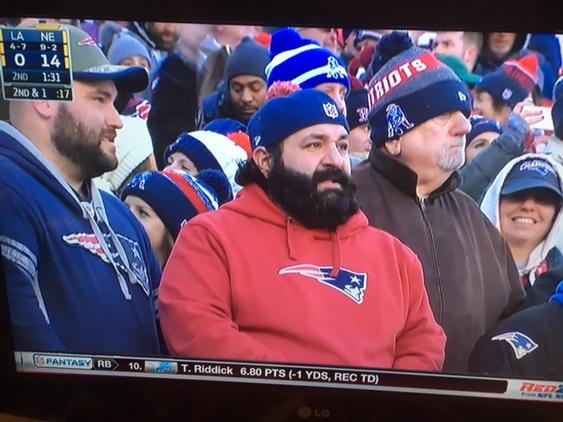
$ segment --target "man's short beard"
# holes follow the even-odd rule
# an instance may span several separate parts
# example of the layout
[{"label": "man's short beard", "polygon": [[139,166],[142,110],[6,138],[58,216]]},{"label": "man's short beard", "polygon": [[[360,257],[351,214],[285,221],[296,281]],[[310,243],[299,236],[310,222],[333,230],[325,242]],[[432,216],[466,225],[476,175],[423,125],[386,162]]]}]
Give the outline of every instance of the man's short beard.
[{"label": "man's short beard", "polygon": [[59,109],[58,114],[55,120],[51,137],[57,152],[79,167],[84,180],[99,176],[104,173],[112,170],[116,168],[118,164],[117,155],[105,155],[101,148],[102,137],[106,136],[115,138],[115,130],[107,130],[106,134],[104,130],[96,131],[89,128],[84,124],[69,111],[66,105],[62,104]]},{"label": "man's short beard", "polygon": [[464,146],[461,146],[459,153],[453,155],[449,150],[451,145],[444,145],[441,150],[438,164],[441,169],[445,171],[455,171],[460,169],[464,164],[466,159]]},{"label": "man's short beard", "polygon": [[[267,191],[271,198],[292,217],[309,229],[325,229],[331,231],[344,224],[360,209],[355,197],[356,185],[350,176],[340,170],[331,168],[315,172],[312,177],[307,175],[287,168],[280,157],[274,156],[273,165],[267,180]],[[318,184],[327,180],[335,181],[342,186],[342,190],[332,188],[328,188],[322,191],[317,190]]]}]

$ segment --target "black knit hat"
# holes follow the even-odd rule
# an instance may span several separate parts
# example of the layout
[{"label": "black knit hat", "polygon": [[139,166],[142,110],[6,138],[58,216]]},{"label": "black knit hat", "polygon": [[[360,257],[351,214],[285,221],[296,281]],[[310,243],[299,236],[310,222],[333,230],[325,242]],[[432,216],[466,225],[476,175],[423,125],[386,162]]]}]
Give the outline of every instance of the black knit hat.
[{"label": "black knit hat", "polygon": [[346,100],[347,118],[350,129],[351,130],[357,127],[368,123],[368,115],[369,111],[368,106],[368,94],[367,89],[363,88],[364,89],[352,90]]},{"label": "black knit hat", "polygon": [[227,61],[225,73],[225,80],[228,84],[232,78],[242,75],[250,75],[258,77],[266,81],[265,68],[269,61],[269,50],[257,43],[249,37],[245,37],[229,57]]}]

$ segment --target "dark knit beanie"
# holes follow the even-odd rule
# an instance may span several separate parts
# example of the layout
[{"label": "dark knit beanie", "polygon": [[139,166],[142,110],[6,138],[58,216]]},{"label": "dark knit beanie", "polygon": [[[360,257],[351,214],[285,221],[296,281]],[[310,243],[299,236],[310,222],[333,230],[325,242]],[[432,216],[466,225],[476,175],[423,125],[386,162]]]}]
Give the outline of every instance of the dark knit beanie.
[{"label": "dark knit beanie", "polygon": [[395,31],[382,37],[377,47],[372,64],[374,75],[368,87],[368,101],[370,106],[369,121],[371,132],[370,137],[375,147],[380,147],[387,141],[396,139],[429,119],[448,112],[460,111],[468,118],[472,110],[471,96],[466,85],[456,75],[453,70],[439,60],[429,50],[416,47],[406,32]]},{"label": "dark knit beanie", "polygon": [[225,73],[225,80],[228,84],[232,78],[242,75],[249,75],[258,77],[266,81],[265,68],[269,60],[269,53],[268,49],[252,40],[251,38],[245,37],[229,57],[227,61]]},{"label": "dark knit beanie", "polygon": [[486,74],[481,81],[476,86],[476,90],[486,92],[512,109],[518,102],[522,101],[533,91],[534,87],[538,82],[538,58],[533,54],[529,54],[517,60],[511,61],[506,61],[500,68],[493,72]]},{"label": "dark knit beanie", "polygon": [[368,102],[367,89],[358,89],[350,92],[350,93],[346,100],[347,118],[348,123],[351,130],[357,127],[368,123]]},{"label": "dark knit beanie", "polygon": [[176,239],[182,226],[192,218],[199,214],[218,209],[219,205],[229,198],[230,190],[229,182],[224,174],[215,170],[207,170],[201,173],[196,177],[190,175],[186,172],[177,170],[168,171],[147,171],[138,175],[127,184],[122,194],[123,201],[129,195],[135,196],[145,201],[156,213],[174,239]]},{"label": "dark knit beanie", "polygon": [[319,124],[332,124],[341,125],[348,130],[347,118],[339,111],[333,99],[323,92],[313,89],[303,89],[284,97],[276,97],[265,103],[251,119],[248,126],[248,133],[252,142],[253,149],[259,146],[267,147],[280,143],[286,138],[302,129]]}]

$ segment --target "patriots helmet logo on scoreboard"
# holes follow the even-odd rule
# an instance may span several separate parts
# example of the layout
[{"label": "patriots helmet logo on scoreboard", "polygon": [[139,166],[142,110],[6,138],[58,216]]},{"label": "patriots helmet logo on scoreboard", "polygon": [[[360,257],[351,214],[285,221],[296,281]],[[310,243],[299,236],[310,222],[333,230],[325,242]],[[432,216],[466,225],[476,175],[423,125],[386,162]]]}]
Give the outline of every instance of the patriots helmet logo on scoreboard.
[{"label": "patriots helmet logo on scoreboard", "polygon": [[332,271],[333,267],[321,267],[310,264],[301,264],[280,269],[278,275],[293,274],[298,274],[315,279],[321,283],[325,284],[343,293],[360,305],[364,299],[364,295],[367,285],[367,274],[354,272],[347,269],[341,268],[336,278],[330,276],[330,272]]},{"label": "patriots helmet logo on scoreboard", "polygon": [[520,359],[534,350],[540,346],[529,337],[521,332],[508,332],[492,337],[492,341],[505,341],[509,343],[513,350],[517,359]]}]

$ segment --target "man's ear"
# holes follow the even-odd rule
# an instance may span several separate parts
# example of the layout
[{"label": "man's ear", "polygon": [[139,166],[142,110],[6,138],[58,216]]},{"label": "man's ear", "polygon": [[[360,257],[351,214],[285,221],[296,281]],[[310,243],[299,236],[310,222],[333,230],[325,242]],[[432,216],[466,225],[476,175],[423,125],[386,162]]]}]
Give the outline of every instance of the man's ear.
[{"label": "man's ear", "polygon": [[396,140],[392,140],[385,142],[384,146],[388,153],[394,156],[396,156],[400,155],[401,149],[400,139],[394,139]]},{"label": "man's ear", "polygon": [[42,100],[38,101],[32,101],[32,107],[36,112],[42,119],[47,120],[51,119],[55,117],[58,110],[59,105],[54,101],[45,101]]},{"label": "man's ear", "polygon": [[257,166],[265,177],[267,178],[271,170],[273,163],[273,158],[264,147],[257,147],[252,154],[252,159]]}]

